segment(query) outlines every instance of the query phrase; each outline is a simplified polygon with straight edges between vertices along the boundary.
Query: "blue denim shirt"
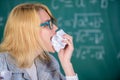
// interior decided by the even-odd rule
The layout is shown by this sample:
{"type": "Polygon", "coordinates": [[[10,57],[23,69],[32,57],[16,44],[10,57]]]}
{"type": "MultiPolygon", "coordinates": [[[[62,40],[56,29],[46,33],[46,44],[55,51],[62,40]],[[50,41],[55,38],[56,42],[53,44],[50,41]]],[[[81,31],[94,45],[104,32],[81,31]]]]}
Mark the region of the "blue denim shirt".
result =
{"type": "MultiPolygon", "coordinates": [[[[55,58],[51,55],[50,54],[51,62],[47,63],[41,62],[41,61],[38,57],[35,61],[36,68],[37,70],[37,74],[38,80],[65,80],[65,78],[60,72],[59,65],[55,58]]],[[[7,70],[12,72],[12,80],[31,80],[30,76],[29,75],[26,71],[26,70],[19,68],[16,66],[15,60],[9,53],[5,52],[4,53],[0,53],[0,71],[6,70],[7,68],[7,70]]]]}

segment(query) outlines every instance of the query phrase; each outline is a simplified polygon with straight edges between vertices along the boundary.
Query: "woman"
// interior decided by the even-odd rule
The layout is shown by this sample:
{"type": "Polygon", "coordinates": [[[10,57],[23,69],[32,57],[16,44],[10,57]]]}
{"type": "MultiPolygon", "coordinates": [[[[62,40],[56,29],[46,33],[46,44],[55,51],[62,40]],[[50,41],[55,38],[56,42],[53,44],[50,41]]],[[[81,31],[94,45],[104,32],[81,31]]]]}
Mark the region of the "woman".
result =
{"type": "Polygon", "coordinates": [[[75,73],[72,65],[71,62],[70,62],[73,51],[74,50],[72,37],[70,35],[66,34],[63,36],[63,38],[67,39],[62,41],[67,44],[67,46],[59,51],[58,56],[63,69],[65,73],[66,77],[63,76],[60,72],[58,63],[56,60],[49,52],[55,52],[55,51],[51,43],[51,38],[56,34],[56,30],[59,28],[55,25],[56,20],[55,19],[49,10],[45,5],[38,3],[24,3],[26,4],[21,4],[15,7],[11,12],[8,18],[5,28],[4,33],[4,37],[2,42],[0,45],[0,51],[1,49],[0,58],[0,71],[7,70],[11,72],[12,72],[12,80],[65,80],[78,80],[77,77],[76,73],[75,73]],[[41,25],[44,24],[46,25],[41,25]]]}

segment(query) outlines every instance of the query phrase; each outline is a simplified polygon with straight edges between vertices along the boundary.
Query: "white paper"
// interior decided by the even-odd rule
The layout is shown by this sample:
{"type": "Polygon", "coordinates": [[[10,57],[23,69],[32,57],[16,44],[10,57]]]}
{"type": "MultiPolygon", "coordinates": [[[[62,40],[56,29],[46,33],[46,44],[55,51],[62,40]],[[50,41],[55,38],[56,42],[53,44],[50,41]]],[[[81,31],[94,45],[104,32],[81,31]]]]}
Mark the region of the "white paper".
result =
{"type": "Polygon", "coordinates": [[[66,34],[61,28],[60,30],[55,33],[57,34],[53,36],[51,41],[54,48],[56,52],[59,52],[61,48],[62,50],[65,46],[67,44],[62,42],[63,38],[63,35],[66,34]]]}

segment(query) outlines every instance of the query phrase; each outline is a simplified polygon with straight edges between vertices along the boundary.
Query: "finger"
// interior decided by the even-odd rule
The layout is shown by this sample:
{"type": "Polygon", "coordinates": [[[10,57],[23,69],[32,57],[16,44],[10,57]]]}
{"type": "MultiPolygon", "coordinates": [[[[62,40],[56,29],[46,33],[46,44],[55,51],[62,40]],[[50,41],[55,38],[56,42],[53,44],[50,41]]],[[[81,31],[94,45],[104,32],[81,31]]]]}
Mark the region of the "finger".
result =
{"type": "Polygon", "coordinates": [[[72,40],[73,39],[72,36],[68,35],[69,34],[64,34],[63,37],[67,38],[72,40]]]}
{"type": "Polygon", "coordinates": [[[70,40],[66,39],[64,40],[63,41],[63,42],[69,45],[73,45],[73,44],[70,40]]]}
{"type": "Polygon", "coordinates": [[[69,43],[73,43],[73,39],[72,36],[71,36],[67,34],[66,33],[63,37],[63,38],[68,40],[69,41],[71,42],[69,43]]]}

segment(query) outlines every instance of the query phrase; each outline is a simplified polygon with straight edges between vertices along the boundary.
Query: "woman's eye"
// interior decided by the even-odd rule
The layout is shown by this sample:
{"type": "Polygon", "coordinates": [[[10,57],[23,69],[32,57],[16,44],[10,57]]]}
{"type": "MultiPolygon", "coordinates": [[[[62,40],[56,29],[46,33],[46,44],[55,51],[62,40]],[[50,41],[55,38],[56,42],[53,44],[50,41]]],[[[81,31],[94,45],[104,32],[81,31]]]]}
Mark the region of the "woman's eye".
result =
{"type": "Polygon", "coordinates": [[[43,25],[43,26],[47,26],[48,24],[46,21],[43,25]]]}
{"type": "Polygon", "coordinates": [[[51,30],[53,26],[53,22],[50,20],[49,20],[46,22],[41,24],[41,26],[50,28],[51,30]]]}
{"type": "Polygon", "coordinates": [[[46,27],[49,25],[47,24],[43,25],[46,27]]]}

